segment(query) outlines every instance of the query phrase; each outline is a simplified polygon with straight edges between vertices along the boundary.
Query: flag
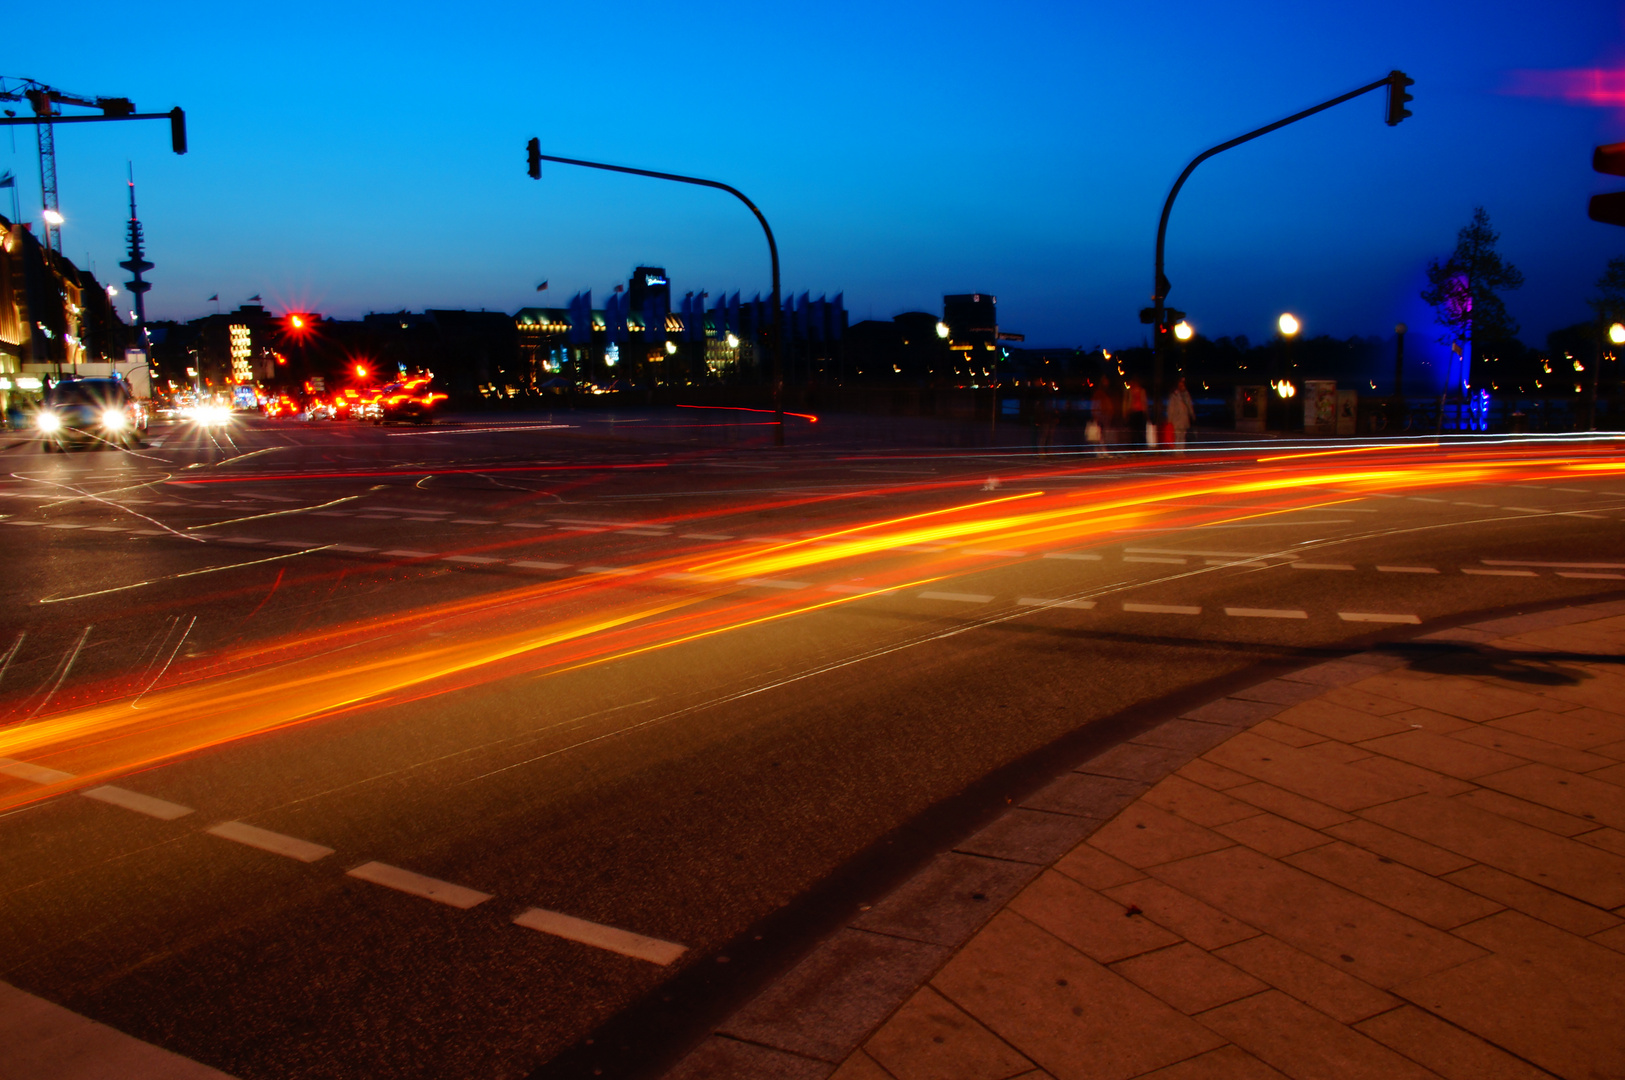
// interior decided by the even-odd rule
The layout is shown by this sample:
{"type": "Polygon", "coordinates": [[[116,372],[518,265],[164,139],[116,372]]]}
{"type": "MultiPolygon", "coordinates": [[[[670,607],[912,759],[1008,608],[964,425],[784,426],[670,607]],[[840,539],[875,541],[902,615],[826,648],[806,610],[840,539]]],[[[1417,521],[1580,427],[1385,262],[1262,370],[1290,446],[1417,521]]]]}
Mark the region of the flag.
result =
{"type": "Polygon", "coordinates": [[[219,298],[218,294],[215,294],[208,298],[206,302],[218,302],[219,298]]]}
{"type": "Polygon", "coordinates": [[[247,299],[249,303],[258,303],[262,302],[262,297],[258,294],[256,294],[247,299]]]}
{"type": "Polygon", "coordinates": [[[614,293],[620,293],[624,291],[625,285],[617,284],[614,288],[614,293]]]}
{"type": "Polygon", "coordinates": [[[0,175],[0,188],[14,188],[16,185],[15,175],[9,170],[0,175]]]}
{"type": "Polygon", "coordinates": [[[548,287],[549,282],[545,280],[537,286],[536,291],[540,292],[546,290],[548,287]]]}

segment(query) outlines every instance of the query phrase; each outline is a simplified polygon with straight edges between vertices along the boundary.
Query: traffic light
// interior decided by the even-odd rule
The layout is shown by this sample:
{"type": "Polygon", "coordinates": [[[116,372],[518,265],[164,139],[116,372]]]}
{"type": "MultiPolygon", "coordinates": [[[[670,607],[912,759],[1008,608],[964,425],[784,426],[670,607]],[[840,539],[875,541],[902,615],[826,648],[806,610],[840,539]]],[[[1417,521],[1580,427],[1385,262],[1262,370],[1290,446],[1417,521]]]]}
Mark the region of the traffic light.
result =
{"type": "Polygon", "coordinates": [[[1414,85],[1414,81],[1399,70],[1390,72],[1386,123],[1393,127],[1414,114],[1405,106],[1413,100],[1413,96],[1408,92],[1408,88],[1414,85]]]}
{"type": "Polygon", "coordinates": [[[184,111],[179,107],[174,107],[169,114],[172,132],[172,148],[174,153],[181,155],[187,154],[187,138],[184,111]]]}
{"type": "MultiPolygon", "coordinates": [[[[1614,192],[1592,196],[1589,202],[1588,214],[1592,220],[1615,225],[1625,225],[1625,192],[1614,192]]],[[[1625,142],[1595,147],[1593,161],[1594,170],[1605,174],[1625,176],[1625,142]]]]}
{"type": "Polygon", "coordinates": [[[528,174],[532,179],[541,179],[541,158],[538,138],[533,137],[529,140],[527,148],[528,154],[528,174]]]}

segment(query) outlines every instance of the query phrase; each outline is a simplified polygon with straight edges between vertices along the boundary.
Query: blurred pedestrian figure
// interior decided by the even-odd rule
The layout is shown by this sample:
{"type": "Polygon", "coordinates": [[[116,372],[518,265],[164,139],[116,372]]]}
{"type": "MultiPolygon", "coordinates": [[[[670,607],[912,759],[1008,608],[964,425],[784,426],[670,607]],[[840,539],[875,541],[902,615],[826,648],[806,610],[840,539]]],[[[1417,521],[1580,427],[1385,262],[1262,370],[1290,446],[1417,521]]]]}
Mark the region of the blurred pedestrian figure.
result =
{"type": "Polygon", "coordinates": [[[1187,388],[1185,378],[1180,378],[1168,400],[1166,413],[1173,436],[1173,450],[1178,455],[1183,455],[1187,432],[1195,423],[1194,405],[1187,388]]]}
{"type": "Polygon", "coordinates": [[[1146,392],[1137,380],[1131,379],[1126,383],[1126,395],[1125,410],[1129,431],[1128,436],[1132,445],[1144,448],[1148,443],[1148,409],[1146,392]]]}
{"type": "Polygon", "coordinates": [[[1052,444],[1059,418],[1053,390],[1046,385],[1039,384],[1033,406],[1033,414],[1035,445],[1040,454],[1047,454],[1052,444]]]}
{"type": "Polygon", "coordinates": [[[1116,410],[1108,380],[1103,379],[1095,386],[1091,401],[1091,417],[1086,430],[1086,439],[1095,444],[1096,455],[1103,457],[1108,456],[1109,444],[1112,439],[1116,410]]]}

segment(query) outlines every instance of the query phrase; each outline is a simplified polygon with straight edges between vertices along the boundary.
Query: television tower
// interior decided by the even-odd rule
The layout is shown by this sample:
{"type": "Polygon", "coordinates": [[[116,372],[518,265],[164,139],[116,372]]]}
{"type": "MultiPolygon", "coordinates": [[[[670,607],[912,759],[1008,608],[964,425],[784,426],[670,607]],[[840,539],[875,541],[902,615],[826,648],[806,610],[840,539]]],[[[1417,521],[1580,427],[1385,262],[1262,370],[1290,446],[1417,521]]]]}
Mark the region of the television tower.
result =
{"type": "Polygon", "coordinates": [[[136,212],[135,188],[133,180],[133,166],[130,166],[129,181],[130,218],[127,226],[129,258],[118,265],[133,273],[133,279],[125,283],[134,297],[136,325],[139,340],[144,349],[149,346],[144,303],[144,296],[153,286],[142,278],[143,273],[154,268],[154,264],[145,260],[143,248],[143,231],[136,212]]]}

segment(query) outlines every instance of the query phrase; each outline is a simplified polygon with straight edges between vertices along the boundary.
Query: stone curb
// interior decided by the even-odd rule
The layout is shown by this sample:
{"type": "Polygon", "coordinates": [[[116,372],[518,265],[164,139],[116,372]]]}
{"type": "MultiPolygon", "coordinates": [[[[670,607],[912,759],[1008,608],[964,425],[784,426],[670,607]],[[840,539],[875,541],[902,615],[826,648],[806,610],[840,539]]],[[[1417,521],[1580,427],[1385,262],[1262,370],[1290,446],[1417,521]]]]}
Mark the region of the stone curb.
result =
{"type": "MultiPolygon", "coordinates": [[[[1027,884],[1168,775],[1237,734],[1299,703],[1408,663],[1399,656],[1369,651],[1273,678],[1189,710],[1100,753],[1026,797],[995,820],[931,861],[925,868],[824,939],[795,966],[732,1015],[666,1075],[666,1080],[825,1080],[1027,884]]],[[[1409,643],[1473,644],[1625,614],[1625,600],[1488,620],[1407,639],[1409,643]]]]}

